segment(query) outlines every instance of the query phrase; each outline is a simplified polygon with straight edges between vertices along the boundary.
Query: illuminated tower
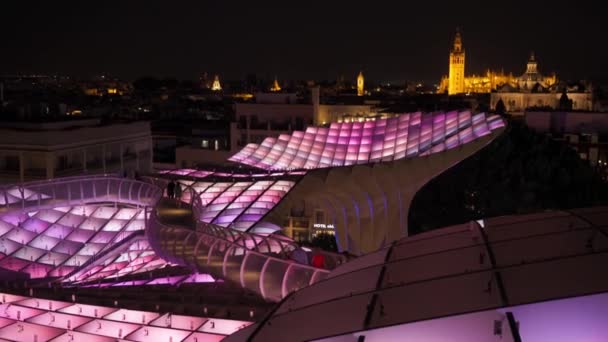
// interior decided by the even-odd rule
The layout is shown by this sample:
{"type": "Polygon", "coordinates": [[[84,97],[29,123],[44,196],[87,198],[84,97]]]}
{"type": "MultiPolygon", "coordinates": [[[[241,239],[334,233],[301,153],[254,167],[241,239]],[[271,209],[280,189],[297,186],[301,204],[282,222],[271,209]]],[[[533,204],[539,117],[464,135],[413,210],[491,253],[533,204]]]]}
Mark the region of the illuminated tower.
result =
{"type": "Polygon", "coordinates": [[[281,91],[281,88],[278,81],[276,75],[274,81],[274,82],[270,90],[270,91],[274,92],[278,92],[281,91]]]}
{"type": "Polygon", "coordinates": [[[449,76],[448,93],[449,95],[456,94],[465,93],[465,52],[462,46],[462,38],[458,29],[454,40],[454,44],[453,48],[450,53],[449,66],[449,76]]]}
{"type": "Polygon", "coordinates": [[[222,90],[218,75],[215,75],[215,76],[211,89],[213,91],[220,91],[222,90]]]}
{"type": "Polygon", "coordinates": [[[365,91],[364,90],[364,77],[362,73],[363,72],[360,72],[357,77],[357,96],[364,96],[365,91]]]}

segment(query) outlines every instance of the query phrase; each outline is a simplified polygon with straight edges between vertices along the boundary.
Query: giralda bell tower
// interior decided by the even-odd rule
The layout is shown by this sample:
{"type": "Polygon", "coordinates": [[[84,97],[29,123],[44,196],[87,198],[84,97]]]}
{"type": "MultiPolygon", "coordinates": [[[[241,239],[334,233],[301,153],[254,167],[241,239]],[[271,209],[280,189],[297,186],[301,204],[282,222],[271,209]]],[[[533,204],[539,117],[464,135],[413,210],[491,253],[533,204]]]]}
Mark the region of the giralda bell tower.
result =
{"type": "Polygon", "coordinates": [[[450,53],[449,66],[449,75],[448,94],[451,95],[456,94],[460,94],[465,92],[465,52],[462,46],[462,40],[461,35],[459,30],[457,29],[455,37],[454,42],[453,48],[450,53]]]}

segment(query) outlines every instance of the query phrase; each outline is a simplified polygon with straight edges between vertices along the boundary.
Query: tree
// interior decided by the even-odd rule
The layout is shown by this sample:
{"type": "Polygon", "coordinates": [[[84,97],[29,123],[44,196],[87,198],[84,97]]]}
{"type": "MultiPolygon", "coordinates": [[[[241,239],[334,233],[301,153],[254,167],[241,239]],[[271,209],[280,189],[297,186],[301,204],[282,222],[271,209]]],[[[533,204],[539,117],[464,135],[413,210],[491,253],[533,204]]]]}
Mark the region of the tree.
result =
{"type": "Polygon", "coordinates": [[[563,111],[571,111],[573,106],[572,100],[569,99],[565,88],[564,88],[559,101],[559,109],[563,111]]]}
{"type": "Polygon", "coordinates": [[[548,209],[566,209],[608,204],[608,186],[600,174],[585,161],[569,146],[532,131],[524,123],[513,121],[505,132],[480,152],[463,161],[431,181],[417,193],[412,203],[409,215],[410,234],[484,218],[522,213],[528,213],[548,209]]]}
{"type": "Polygon", "coordinates": [[[498,99],[500,100],[496,103],[495,110],[496,113],[502,115],[506,113],[506,108],[504,103],[502,99],[498,99]]]}
{"type": "Polygon", "coordinates": [[[317,247],[327,251],[334,252],[338,252],[336,240],[334,234],[322,233],[318,233],[312,240],[309,244],[312,247],[317,247]]]}

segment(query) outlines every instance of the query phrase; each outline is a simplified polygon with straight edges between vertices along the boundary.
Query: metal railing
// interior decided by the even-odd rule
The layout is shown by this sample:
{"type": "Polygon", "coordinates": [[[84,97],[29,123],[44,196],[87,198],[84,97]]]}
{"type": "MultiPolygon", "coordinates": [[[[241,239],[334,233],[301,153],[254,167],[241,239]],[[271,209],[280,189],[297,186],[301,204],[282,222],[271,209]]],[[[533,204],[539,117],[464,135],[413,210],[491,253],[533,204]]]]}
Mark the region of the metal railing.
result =
{"type": "Polygon", "coordinates": [[[222,229],[204,231],[199,229],[195,231],[180,227],[169,226],[160,222],[156,214],[152,214],[147,229],[147,234],[150,245],[158,255],[168,261],[195,269],[200,272],[207,272],[216,277],[227,279],[261,295],[265,299],[271,301],[279,301],[290,293],[325,278],[331,271],[296,262],[287,258],[283,251],[276,251],[268,250],[270,244],[257,244],[253,246],[247,246],[246,240],[229,240],[224,238],[225,234],[215,234],[222,229]]]}
{"type": "Polygon", "coordinates": [[[5,186],[0,188],[0,212],[5,212],[13,210],[25,210],[31,208],[36,210],[61,206],[81,205],[88,203],[108,202],[129,204],[139,206],[155,206],[162,195],[162,190],[155,185],[128,178],[123,178],[112,175],[92,175],[86,176],[70,177],[5,186]]]}

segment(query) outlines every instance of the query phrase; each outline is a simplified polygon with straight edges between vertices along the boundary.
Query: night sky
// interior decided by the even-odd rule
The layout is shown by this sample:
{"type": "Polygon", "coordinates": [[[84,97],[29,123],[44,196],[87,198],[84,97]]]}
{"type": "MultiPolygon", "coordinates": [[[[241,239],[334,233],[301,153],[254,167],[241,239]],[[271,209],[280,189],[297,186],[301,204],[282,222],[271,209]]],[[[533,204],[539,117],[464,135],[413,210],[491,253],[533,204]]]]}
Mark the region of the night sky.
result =
{"type": "Polygon", "coordinates": [[[361,68],[369,79],[388,81],[419,80],[436,82],[447,72],[448,54],[456,27],[460,25],[467,57],[466,74],[479,73],[489,67],[522,74],[530,51],[535,50],[541,71],[547,73],[555,71],[561,79],[608,78],[608,46],[605,35],[607,31],[599,1],[575,1],[565,7],[556,2],[526,1],[481,2],[453,1],[448,5],[438,1],[344,1],[340,0],[308,1],[134,1],[19,1],[3,1],[0,10],[1,45],[0,52],[0,74],[31,73],[55,73],[83,77],[104,74],[130,79],[145,75],[194,79],[203,72],[218,73],[225,79],[241,79],[253,71],[263,78],[277,75],[281,79],[335,79],[341,74],[352,80],[361,68]]]}

